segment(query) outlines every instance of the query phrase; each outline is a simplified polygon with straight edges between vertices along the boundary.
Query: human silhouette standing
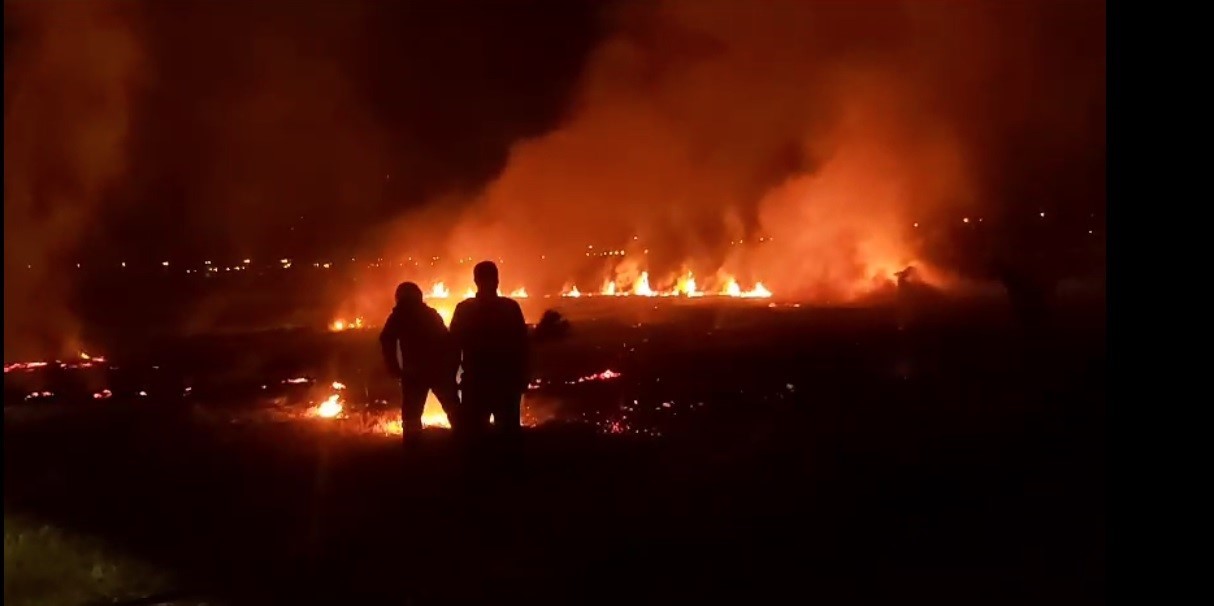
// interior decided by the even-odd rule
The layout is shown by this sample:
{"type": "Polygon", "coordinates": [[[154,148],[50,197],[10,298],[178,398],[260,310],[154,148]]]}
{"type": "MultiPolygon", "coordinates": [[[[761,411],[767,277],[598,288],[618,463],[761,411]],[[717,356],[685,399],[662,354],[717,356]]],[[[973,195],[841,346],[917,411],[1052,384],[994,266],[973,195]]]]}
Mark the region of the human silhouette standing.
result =
{"type": "Polygon", "coordinates": [[[508,438],[517,438],[521,429],[521,401],[528,383],[528,329],[520,306],[516,301],[498,295],[499,278],[498,269],[493,262],[485,261],[474,266],[474,279],[477,289],[475,296],[462,302],[456,307],[451,324],[451,333],[462,359],[461,400],[461,420],[471,432],[482,433],[488,430],[491,415],[495,431],[508,438]]]}
{"type": "Polygon", "coordinates": [[[400,379],[402,394],[402,422],[405,438],[418,435],[422,427],[422,418],[428,392],[433,391],[453,425],[457,424],[459,402],[455,383],[458,361],[451,337],[438,312],[424,303],[421,288],[413,282],[403,282],[397,288],[395,294],[396,305],[387,319],[380,335],[380,342],[383,358],[390,374],[400,379]]]}

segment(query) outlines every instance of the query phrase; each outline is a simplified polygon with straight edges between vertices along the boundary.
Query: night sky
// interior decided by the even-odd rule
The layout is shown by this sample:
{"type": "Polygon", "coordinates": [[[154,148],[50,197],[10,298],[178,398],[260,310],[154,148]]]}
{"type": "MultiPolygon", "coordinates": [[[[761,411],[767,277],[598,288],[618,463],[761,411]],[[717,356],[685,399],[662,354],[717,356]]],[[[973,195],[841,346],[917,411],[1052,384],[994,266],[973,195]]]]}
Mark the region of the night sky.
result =
{"type": "MultiPolygon", "coordinates": [[[[501,3],[468,1],[338,2],[322,1],[225,2],[201,1],[121,3],[103,6],[87,17],[95,28],[126,32],[134,49],[128,74],[127,138],[111,152],[126,155],[123,172],[98,189],[99,207],[80,239],[90,256],[186,258],[230,254],[246,255],[318,252],[355,241],[368,224],[387,219],[444,191],[476,188],[500,170],[513,140],[542,133],[558,120],[587,53],[600,35],[602,3],[548,0],[501,3]]],[[[39,2],[6,2],[6,77],[12,65],[46,51],[46,30],[58,18],[39,2]]],[[[6,125],[11,118],[9,101],[27,82],[6,80],[6,125]]],[[[86,69],[92,58],[83,51],[70,68],[86,69]]],[[[81,11],[80,3],[68,2],[57,11],[81,11]]],[[[112,41],[96,40],[97,50],[104,52],[112,41]]]]}

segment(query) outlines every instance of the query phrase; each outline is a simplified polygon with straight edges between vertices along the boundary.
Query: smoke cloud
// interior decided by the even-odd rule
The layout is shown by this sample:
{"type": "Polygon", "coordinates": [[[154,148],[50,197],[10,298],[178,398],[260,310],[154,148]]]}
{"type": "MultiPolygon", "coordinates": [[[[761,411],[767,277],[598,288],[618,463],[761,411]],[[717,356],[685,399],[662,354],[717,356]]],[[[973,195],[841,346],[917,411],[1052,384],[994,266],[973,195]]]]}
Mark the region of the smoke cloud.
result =
{"type": "Polygon", "coordinates": [[[464,259],[502,259],[504,288],[515,278],[544,289],[572,280],[595,291],[604,276],[626,282],[642,268],[667,283],[686,270],[708,282],[723,275],[764,282],[783,294],[830,301],[850,300],[892,280],[892,273],[912,264],[929,266],[949,245],[940,226],[966,214],[1003,213],[1060,192],[1047,188],[1021,198],[1025,188],[1008,186],[1026,180],[1059,182],[1077,166],[1100,166],[1083,185],[1090,191],[1103,176],[1103,3],[813,3],[793,0],[764,2],[761,7],[729,0],[668,0],[621,5],[612,15],[612,34],[593,52],[563,123],[547,134],[515,143],[503,170],[455,216],[409,215],[390,233],[386,257],[443,249],[446,260],[435,263],[436,276],[465,268],[464,259]],[[627,251],[624,258],[597,256],[602,249],[627,251]],[[1054,171],[1042,172],[1045,157],[1054,159],[1054,171]]]}
{"type": "Polygon", "coordinates": [[[5,242],[4,351],[6,360],[30,352],[74,350],[78,327],[67,307],[70,279],[64,275],[74,245],[95,220],[108,189],[120,179],[127,167],[126,146],[131,116],[130,98],[141,74],[142,56],[127,3],[81,2],[5,2],[4,195],[5,242]]]}

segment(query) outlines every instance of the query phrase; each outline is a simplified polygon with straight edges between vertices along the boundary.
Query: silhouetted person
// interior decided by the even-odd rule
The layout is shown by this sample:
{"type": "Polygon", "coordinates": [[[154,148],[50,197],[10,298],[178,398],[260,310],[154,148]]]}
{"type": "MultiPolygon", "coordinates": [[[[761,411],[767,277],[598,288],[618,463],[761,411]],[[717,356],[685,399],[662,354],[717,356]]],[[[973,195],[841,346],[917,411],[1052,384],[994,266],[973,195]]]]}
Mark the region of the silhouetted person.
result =
{"type": "Polygon", "coordinates": [[[457,425],[458,408],[459,404],[455,381],[458,364],[457,353],[449,333],[438,312],[424,303],[421,289],[413,282],[403,282],[397,288],[395,294],[396,305],[385,323],[380,336],[380,344],[384,360],[390,374],[400,378],[402,393],[402,423],[405,436],[417,436],[422,427],[422,418],[428,391],[434,392],[453,426],[457,425]]]}
{"type": "Polygon", "coordinates": [[[492,262],[484,261],[475,266],[474,275],[477,291],[475,297],[463,301],[456,307],[451,324],[451,333],[462,357],[463,376],[460,385],[462,397],[461,419],[472,432],[485,432],[492,414],[495,429],[502,434],[513,437],[520,431],[521,400],[528,384],[528,329],[518,302],[497,295],[499,283],[498,269],[492,262]]]}

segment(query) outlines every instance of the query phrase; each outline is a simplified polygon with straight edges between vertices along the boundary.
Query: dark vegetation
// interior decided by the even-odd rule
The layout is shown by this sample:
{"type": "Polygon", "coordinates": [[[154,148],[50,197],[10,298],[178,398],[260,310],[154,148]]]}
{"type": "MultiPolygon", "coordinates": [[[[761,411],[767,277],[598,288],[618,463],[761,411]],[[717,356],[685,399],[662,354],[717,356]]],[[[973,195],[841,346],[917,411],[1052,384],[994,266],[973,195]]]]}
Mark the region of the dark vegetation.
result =
{"type": "Polygon", "coordinates": [[[1064,302],[1045,329],[1028,333],[1013,321],[1006,301],[940,303],[911,317],[893,308],[839,309],[704,304],[602,308],[558,301],[574,324],[570,337],[537,352],[537,374],[555,381],[610,369],[623,373],[614,381],[548,387],[536,393],[555,419],[526,433],[523,467],[508,473],[464,459],[441,429],[410,454],[393,438],[337,432],[322,421],[240,422],[240,411],[260,407],[260,386],[298,373],[360,381],[369,397],[392,392],[377,365],[372,331],[333,334],[304,330],[106,343],[114,369],[81,381],[81,395],[105,381],[123,383],[104,403],[64,396],[58,403],[19,401],[32,376],[5,376],[5,508],[99,538],[174,575],[178,590],[232,603],[641,603],[792,599],[828,603],[1088,603],[1104,601],[1104,319],[1102,306],[1064,302]]]}

